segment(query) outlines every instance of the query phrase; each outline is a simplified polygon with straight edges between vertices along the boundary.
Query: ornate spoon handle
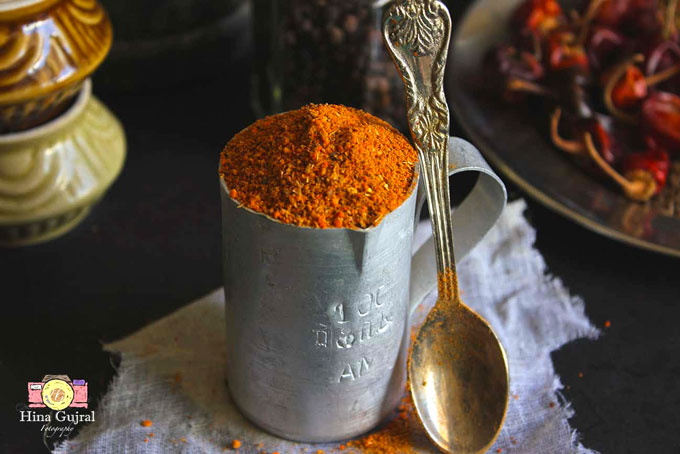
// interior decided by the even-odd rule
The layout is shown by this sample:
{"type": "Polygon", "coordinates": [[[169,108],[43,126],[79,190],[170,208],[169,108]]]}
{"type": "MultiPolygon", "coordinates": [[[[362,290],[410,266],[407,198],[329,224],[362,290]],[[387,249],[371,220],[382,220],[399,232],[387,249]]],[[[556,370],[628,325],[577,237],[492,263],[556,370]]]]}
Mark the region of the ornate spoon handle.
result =
{"type": "MultiPolygon", "coordinates": [[[[449,110],[443,93],[443,80],[451,29],[451,21],[447,8],[438,0],[397,0],[387,9],[383,17],[383,33],[389,51],[405,84],[406,89],[409,127],[421,161],[422,174],[426,189],[434,236],[438,273],[442,276],[455,276],[455,265],[447,167],[448,161],[449,110]]],[[[439,279],[440,300],[458,301],[458,291],[455,279],[439,279]]]]}

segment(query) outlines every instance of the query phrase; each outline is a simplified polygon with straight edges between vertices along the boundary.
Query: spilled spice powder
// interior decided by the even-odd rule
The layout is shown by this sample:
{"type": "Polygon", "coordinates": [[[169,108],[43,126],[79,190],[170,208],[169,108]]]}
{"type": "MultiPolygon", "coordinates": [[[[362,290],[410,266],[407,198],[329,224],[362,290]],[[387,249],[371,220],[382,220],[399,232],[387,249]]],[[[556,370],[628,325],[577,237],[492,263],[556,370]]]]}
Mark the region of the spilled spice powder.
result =
{"type": "Polygon", "coordinates": [[[310,104],[300,109],[260,119],[233,137],[226,146],[221,154],[220,173],[228,188],[230,197],[251,210],[265,214],[283,223],[320,228],[336,227],[355,228],[366,228],[377,225],[383,217],[401,205],[413,190],[417,154],[406,138],[386,122],[360,110],[339,105],[320,105],[310,104]]]}
{"type": "MultiPolygon", "coordinates": [[[[396,416],[383,427],[358,439],[352,440],[338,446],[338,450],[353,454],[416,454],[414,441],[426,439],[417,415],[409,390],[410,386],[408,379],[405,385],[405,394],[396,410],[396,416]]],[[[411,349],[420,325],[411,328],[409,349],[411,349]]],[[[314,454],[324,454],[324,450],[318,449],[314,454]]],[[[265,445],[261,443],[256,446],[261,449],[265,445]]],[[[302,452],[306,452],[308,448],[302,448],[302,452]]],[[[271,454],[281,454],[277,451],[271,454]]],[[[236,445],[231,447],[237,449],[236,445]]],[[[262,450],[261,454],[266,454],[262,450]]]]}
{"type": "Polygon", "coordinates": [[[348,442],[345,446],[358,450],[363,454],[411,454],[415,453],[413,448],[412,437],[416,423],[413,419],[415,410],[409,393],[402,401],[398,409],[398,416],[393,419],[382,429],[378,431],[367,435],[359,439],[348,442]]]}

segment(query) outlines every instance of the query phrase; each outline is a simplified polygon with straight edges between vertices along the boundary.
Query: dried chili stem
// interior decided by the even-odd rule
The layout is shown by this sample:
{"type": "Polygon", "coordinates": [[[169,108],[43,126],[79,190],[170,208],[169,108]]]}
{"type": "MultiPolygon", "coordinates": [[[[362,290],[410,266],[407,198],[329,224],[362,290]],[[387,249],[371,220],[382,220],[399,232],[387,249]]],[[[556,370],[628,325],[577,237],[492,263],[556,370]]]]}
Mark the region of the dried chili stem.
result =
{"type": "Polygon", "coordinates": [[[507,83],[506,88],[511,91],[520,92],[525,92],[543,96],[551,96],[552,94],[548,89],[540,85],[533,82],[518,78],[514,77],[509,79],[507,83]]]}
{"type": "Polygon", "coordinates": [[[671,78],[680,73],[680,63],[678,63],[664,70],[652,75],[645,78],[645,81],[648,86],[653,86],[665,81],[671,78]]]}
{"type": "Polygon", "coordinates": [[[571,9],[569,12],[570,18],[574,23],[578,23],[581,19],[579,11],[575,10],[576,9],[571,9]]]}
{"type": "Polygon", "coordinates": [[[589,155],[599,168],[619,185],[630,198],[640,201],[645,201],[649,200],[656,190],[656,184],[651,176],[647,178],[640,176],[640,178],[631,181],[618,172],[608,163],[603,159],[594,144],[592,137],[590,133],[584,133],[584,139],[585,145],[589,155]]]}
{"type": "Polygon", "coordinates": [[[551,138],[554,144],[563,151],[570,154],[575,155],[581,154],[585,151],[584,146],[581,142],[562,138],[559,134],[559,124],[561,116],[561,108],[557,107],[551,116],[551,138]]]}
{"type": "Polygon", "coordinates": [[[543,54],[542,45],[541,41],[537,35],[532,33],[531,38],[532,36],[533,54],[535,59],[540,62],[542,60],[543,54]]]}
{"type": "Polygon", "coordinates": [[[664,25],[663,36],[668,40],[676,29],[676,17],[678,2],[679,0],[668,0],[666,7],[664,18],[664,25]]]}
{"type": "Polygon", "coordinates": [[[578,37],[577,44],[581,46],[585,43],[590,29],[590,25],[602,6],[606,0],[592,0],[589,4],[588,8],[585,13],[582,22],[578,37]]]}

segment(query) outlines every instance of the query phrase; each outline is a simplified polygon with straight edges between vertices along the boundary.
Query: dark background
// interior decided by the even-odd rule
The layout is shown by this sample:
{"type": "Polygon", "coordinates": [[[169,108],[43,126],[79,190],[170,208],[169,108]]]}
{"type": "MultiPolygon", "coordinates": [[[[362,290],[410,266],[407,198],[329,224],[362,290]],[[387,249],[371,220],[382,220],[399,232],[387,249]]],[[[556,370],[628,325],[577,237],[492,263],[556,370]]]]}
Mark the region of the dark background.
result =
{"type": "MultiPolygon", "coordinates": [[[[217,165],[219,151],[231,136],[255,118],[249,109],[247,56],[232,57],[218,54],[214,70],[200,71],[188,64],[185,74],[172,73],[175,82],[154,88],[116,89],[115,78],[122,77],[114,65],[104,65],[95,78],[94,91],[124,124],[128,142],[128,157],[121,176],[88,218],[69,234],[40,246],[0,250],[1,314],[0,346],[0,453],[47,453],[35,424],[19,424],[17,406],[26,402],[26,381],[40,380],[45,373],[67,373],[73,378],[87,378],[92,402],[96,402],[112,379],[116,359],[101,351],[101,343],[124,336],[220,286],[220,228],[217,165]]],[[[526,216],[537,230],[536,246],[545,258],[550,273],[562,279],[572,293],[585,298],[587,315],[600,328],[608,319],[611,323],[598,341],[575,341],[553,354],[556,369],[567,389],[563,393],[576,412],[572,422],[585,446],[606,453],[680,453],[680,290],[680,261],[620,244],[590,232],[530,201],[526,216]]],[[[451,6],[454,18],[459,17],[466,1],[451,6]]],[[[452,132],[464,135],[453,122],[452,132]]],[[[511,195],[522,196],[510,185],[511,195]]]]}

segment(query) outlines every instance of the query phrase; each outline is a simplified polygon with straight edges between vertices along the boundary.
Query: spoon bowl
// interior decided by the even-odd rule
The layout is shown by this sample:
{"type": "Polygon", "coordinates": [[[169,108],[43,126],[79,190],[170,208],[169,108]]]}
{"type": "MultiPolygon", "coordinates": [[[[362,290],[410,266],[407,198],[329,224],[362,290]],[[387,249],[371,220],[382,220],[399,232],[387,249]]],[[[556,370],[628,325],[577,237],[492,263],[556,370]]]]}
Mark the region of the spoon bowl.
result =
{"type": "Polygon", "coordinates": [[[409,365],[410,387],[414,402],[422,423],[433,442],[442,450],[453,453],[484,453],[493,442],[503,423],[507,407],[508,384],[507,365],[505,354],[493,331],[486,321],[460,302],[439,302],[428,315],[418,334],[412,350],[409,365]]]}

